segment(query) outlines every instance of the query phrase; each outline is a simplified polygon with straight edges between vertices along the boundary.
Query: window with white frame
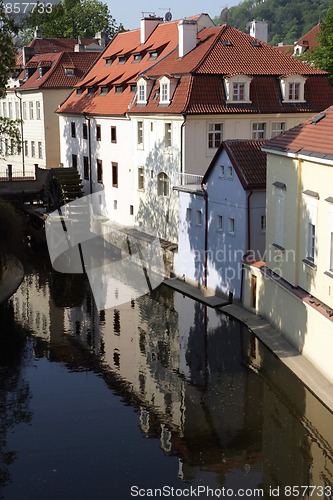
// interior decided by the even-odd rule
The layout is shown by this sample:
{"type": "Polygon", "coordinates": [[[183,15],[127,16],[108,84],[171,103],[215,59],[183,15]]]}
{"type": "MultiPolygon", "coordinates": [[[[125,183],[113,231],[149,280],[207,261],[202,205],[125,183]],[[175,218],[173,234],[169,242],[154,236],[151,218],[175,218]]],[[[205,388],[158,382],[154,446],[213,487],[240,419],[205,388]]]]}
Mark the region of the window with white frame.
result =
{"type": "Polygon", "coordinates": [[[8,102],[8,116],[11,120],[13,117],[13,111],[12,102],[8,102]]]}
{"type": "Polygon", "coordinates": [[[40,101],[37,101],[36,104],[36,119],[39,120],[41,119],[41,105],[40,101]]]}
{"type": "Polygon", "coordinates": [[[137,142],[138,146],[143,147],[143,121],[138,121],[137,124],[137,142]]]}
{"type": "Polygon", "coordinates": [[[15,103],[15,117],[16,119],[20,119],[20,110],[19,103],[17,100],[15,103]]]}
{"type": "Polygon", "coordinates": [[[34,107],[33,105],[34,103],[30,101],[29,104],[29,117],[31,120],[34,119],[34,107]]]}
{"type": "Polygon", "coordinates": [[[238,75],[234,75],[230,77],[226,77],[224,80],[225,84],[226,100],[227,102],[244,103],[250,103],[250,85],[252,78],[246,75],[240,74],[238,75]]]}
{"type": "Polygon", "coordinates": [[[220,145],[222,142],[222,137],[223,127],[222,123],[209,123],[208,126],[208,148],[211,149],[217,149],[220,145]]]}
{"type": "Polygon", "coordinates": [[[305,102],[304,95],[304,90],[306,78],[301,75],[293,75],[284,77],[280,80],[281,84],[281,88],[282,98],[283,102],[305,102]]]}
{"type": "Polygon", "coordinates": [[[285,122],[274,122],[272,123],[271,134],[271,138],[273,138],[282,133],[285,131],[285,122]]]}
{"type": "Polygon", "coordinates": [[[318,198],[315,193],[309,191],[305,191],[304,196],[306,216],[305,215],[306,225],[306,260],[310,261],[311,263],[315,263],[316,257],[316,234],[318,203],[318,198]],[[305,193],[313,193],[310,195],[305,193]]]}
{"type": "Polygon", "coordinates": [[[142,104],[146,104],[147,99],[146,92],[147,85],[145,80],[141,79],[137,82],[137,102],[142,104]]]}
{"type": "Polygon", "coordinates": [[[266,123],[262,122],[258,122],[260,123],[253,123],[252,126],[252,139],[255,140],[265,139],[266,137],[266,123]]]}
{"type": "Polygon", "coordinates": [[[220,165],[219,168],[219,177],[222,179],[224,179],[225,175],[225,167],[224,165],[220,165]]]}
{"type": "Polygon", "coordinates": [[[284,231],[285,197],[285,188],[279,187],[275,187],[275,239],[274,244],[284,250],[284,231]]]}
{"type": "Polygon", "coordinates": [[[29,152],[28,149],[28,142],[26,139],[24,142],[24,153],[27,158],[29,152]]]}
{"type": "Polygon", "coordinates": [[[217,215],[216,222],[216,228],[218,231],[222,231],[223,229],[223,219],[222,215],[217,215]]]}
{"type": "Polygon", "coordinates": [[[23,115],[23,119],[26,120],[27,118],[27,103],[25,102],[24,101],[22,105],[23,115]]]}
{"type": "Polygon", "coordinates": [[[235,233],[235,219],[233,217],[229,217],[228,220],[228,233],[234,235],[235,233]]]}
{"type": "Polygon", "coordinates": [[[170,182],[169,178],[167,174],[163,172],[162,172],[158,174],[157,178],[158,196],[169,196],[170,188],[170,182]]]}
{"type": "Polygon", "coordinates": [[[169,82],[163,82],[162,84],[161,82],[160,98],[160,102],[163,103],[169,103],[169,82]]]}
{"type": "Polygon", "coordinates": [[[144,167],[140,166],[138,168],[138,190],[143,191],[144,189],[144,167]]]}
{"type": "Polygon", "coordinates": [[[171,148],[172,144],[172,123],[170,122],[166,122],[165,125],[165,131],[164,138],[165,148],[171,148]]]}
{"type": "Polygon", "coordinates": [[[31,157],[35,157],[35,141],[31,141],[31,157]]]}
{"type": "Polygon", "coordinates": [[[233,167],[230,165],[228,165],[227,168],[227,178],[228,180],[232,180],[233,178],[233,167]]]}
{"type": "Polygon", "coordinates": [[[43,158],[42,149],[42,142],[38,142],[38,158],[41,159],[43,158]]]}

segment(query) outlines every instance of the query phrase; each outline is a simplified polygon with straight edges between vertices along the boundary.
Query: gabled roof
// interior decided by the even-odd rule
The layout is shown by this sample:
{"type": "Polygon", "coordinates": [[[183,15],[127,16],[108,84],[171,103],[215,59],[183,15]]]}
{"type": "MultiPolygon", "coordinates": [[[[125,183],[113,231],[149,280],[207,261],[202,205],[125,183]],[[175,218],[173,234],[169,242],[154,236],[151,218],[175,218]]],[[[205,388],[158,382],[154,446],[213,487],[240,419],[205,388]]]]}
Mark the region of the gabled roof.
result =
{"type": "Polygon", "coordinates": [[[306,49],[313,49],[319,46],[319,43],[317,38],[320,31],[320,23],[319,23],[315,26],[297,41],[294,45],[299,45],[305,48],[306,49]]]}
{"type": "MultiPolygon", "coordinates": [[[[91,66],[98,56],[98,54],[91,52],[62,52],[58,53],[50,53],[37,55],[32,57],[27,64],[25,68],[34,68],[35,70],[31,76],[20,86],[20,90],[46,88],[72,88],[82,77],[91,66]],[[74,69],[74,76],[66,76],[65,68],[74,69]],[[46,70],[43,76],[39,77],[38,72],[38,67],[42,67],[46,70]]],[[[24,69],[19,78],[24,79],[24,69]]]]}
{"type": "Polygon", "coordinates": [[[221,155],[222,151],[226,152],[232,165],[236,172],[245,190],[250,189],[265,189],[266,185],[266,153],[261,149],[264,141],[244,140],[227,140],[222,142],[207,170],[202,181],[204,184],[208,182],[210,174],[218,162],[221,155]]]}
{"type": "Polygon", "coordinates": [[[289,130],[275,138],[269,140],[264,143],[264,149],[270,152],[281,153],[296,153],[307,156],[333,160],[333,143],[332,139],[333,133],[333,105],[319,114],[309,119],[305,122],[289,130]]]}
{"type": "Polygon", "coordinates": [[[327,72],[317,69],[297,59],[289,57],[270,46],[230,26],[207,27],[198,32],[196,46],[184,56],[180,58],[178,48],[178,21],[159,24],[145,43],[140,45],[140,29],[118,34],[109,45],[88,74],[78,85],[84,91],[79,95],[71,94],[58,111],[66,113],[87,113],[105,115],[123,115],[127,113],[174,113],[195,114],[218,113],[288,113],[301,112],[314,113],[333,104],[333,89],[328,85],[327,72]],[[251,103],[230,104],[226,102],[223,77],[235,74],[243,74],[252,77],[250,96],[251,103]],[[279,80],[281,76],[299,74],[306,77],[305,90],[305,103],[283,103],[279,80]],[[159,101],[159,78],[165,75],[172,77],[178,82],[169,105],[161,105],[159,101]],[[146,106],[138,103],[135,95],[131,90],[128,83],[133,82],[141,75],[150,83],[150,94],[146,106]],[[112,87],[115,83],[124,85],[123,93],[116,93],[112,87]],[[153,49],[159,49],[159,55],[155,60],[150,59],[149,54],[153,49]],[[119,64],[117,59],[120,54],[127,54],[128,58],[125,63],[119,64]],[[102,95],[97,87],[109,85],[109,92],[102,95]],[[138,62],[134,62],[133,55],[141,51],[142,59],[138,62]],[[87,86],[95,86],[93,95],[88,95],[87,86]]]}

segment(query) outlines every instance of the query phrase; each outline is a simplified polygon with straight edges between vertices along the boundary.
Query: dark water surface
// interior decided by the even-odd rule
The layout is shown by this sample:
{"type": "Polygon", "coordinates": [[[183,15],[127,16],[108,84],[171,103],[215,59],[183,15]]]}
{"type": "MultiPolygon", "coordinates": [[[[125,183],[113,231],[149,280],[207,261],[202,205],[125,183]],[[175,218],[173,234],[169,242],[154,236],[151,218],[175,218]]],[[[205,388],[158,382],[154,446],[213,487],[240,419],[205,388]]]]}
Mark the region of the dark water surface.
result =
{"type": "Polygon", "coordinates": [[[333,480],[333,417],[276,358],[239,323],[162,285],[149,296],[144,296],[118,308],[97,312],[85,277],[52,273],[46,264],[38,263],[27,275],[24,282],[7,306],[1,308],[0,353],[0,498],[13,500],[62,499],[70,500],[100,499],[161,498],[163,493],[150,491],[164,488],[164,498],[188,497],[213,498],[274,498],[273,492],[279,492],[278,498],[290,498],[288,486],[326,486],[325,497],[318,488],[310,498],[332,498],[330,490],[333,480]]]}

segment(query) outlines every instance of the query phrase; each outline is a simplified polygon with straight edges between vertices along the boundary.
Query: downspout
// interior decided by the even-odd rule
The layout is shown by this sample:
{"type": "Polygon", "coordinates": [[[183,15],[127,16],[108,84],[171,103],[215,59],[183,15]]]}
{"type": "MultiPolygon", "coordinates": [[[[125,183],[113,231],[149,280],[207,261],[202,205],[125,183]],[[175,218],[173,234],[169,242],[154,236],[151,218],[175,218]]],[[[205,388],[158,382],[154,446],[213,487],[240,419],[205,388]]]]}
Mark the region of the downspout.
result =
{"type": "Polygon", "coordinates": [[[20,122],[21,134],[21,146],[22,160],[22,164],[23,178],[25,175],[25,161],[24,144],[23,127],[23,123],[22,114],[23,116],[22,109],[22,97],[19,96],[16,89],[14,89],[15,96],[19,99],[20,105],[20,116],[21,124],[20,122]]]}
{"type": "Polygon", "coordinates": [[[201,180],[201,188],[204,194],[205,206],[205,214],[204,235],[204,270],[203,268],[204,274],[204,288],[208,289],[207,288],[207,269],[208,247],[208,197],[208,193],[204,186],[203,182],[201,180]]]}
{"type": "MultiPolygon", "coordinates": [[[[253,193],[252,189],[247,197],[247,250],[243,258],[243,260],[250,250],[251,244],[251,224],[250,199],[253,193]]],[[[244,270],[244,264],[242,261],[241,274],[241,278],[240,299],[240,303],[242,303],[243,296],[244,270]]]]}
{"type": "Polygon", "coordinates": [[[91,156],[91,129],[90,118],[86,115],[84,115],[85,120],[88,122],[88,153],[89,169],[90,189],[90,193],[91,195],[93,191],[92,188],[92,175],[91,156]]]}
{"type": "Polygon", "coordinates": [[[184,140],[184,128],[186,121],[187,117],[184,113],[183,115],[183,123],[181,124],[180,143],[180,170],[181,184],[183,184],[183,179],[184,163],[183,159],[184,149],[183,145],[185,141],[184,140]]]}

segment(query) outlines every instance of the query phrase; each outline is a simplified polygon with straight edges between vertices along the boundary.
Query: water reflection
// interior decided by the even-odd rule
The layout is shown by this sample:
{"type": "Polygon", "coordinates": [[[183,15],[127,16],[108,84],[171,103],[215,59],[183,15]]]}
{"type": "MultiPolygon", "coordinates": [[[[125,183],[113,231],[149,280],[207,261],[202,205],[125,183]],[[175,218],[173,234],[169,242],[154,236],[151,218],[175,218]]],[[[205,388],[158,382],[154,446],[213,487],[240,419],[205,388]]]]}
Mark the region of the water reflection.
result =
{"type": "MultiPolygon", "coordinates": [[[[164,286],[159,287],[152,294],[141,297],[113,309],[97,311],[87,283],[65,276],[32,271],[12,300],[16,324],[32,329],[40,340],[35,343],[35,356],[66,365],[68,378],[72,373],[81,371],[97,373],[113,392],[121,396],[123,404],[136,408],[136,417],[142,436],[158,441],[164,465],[153,478],[148,464],[157,459],[153,452],[137,460],[142,487],[175,483],[180,487],[188,483],[233,488],[263,488],[268,499],[270,488],[294,485],[333,485],[333,416],[271,353],[237,322],[164,286]],[[179,467],[170,477],[167,462],[177,458],[179,467]]],[[[27,397],[21,409],[23,420],[29,414],[27,397]]],[[[4,384],[0,398],[8,397],[8,387],[4,384]]]]}

